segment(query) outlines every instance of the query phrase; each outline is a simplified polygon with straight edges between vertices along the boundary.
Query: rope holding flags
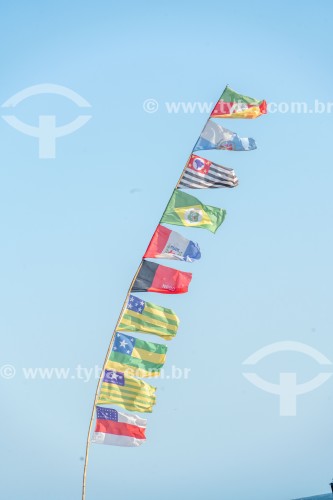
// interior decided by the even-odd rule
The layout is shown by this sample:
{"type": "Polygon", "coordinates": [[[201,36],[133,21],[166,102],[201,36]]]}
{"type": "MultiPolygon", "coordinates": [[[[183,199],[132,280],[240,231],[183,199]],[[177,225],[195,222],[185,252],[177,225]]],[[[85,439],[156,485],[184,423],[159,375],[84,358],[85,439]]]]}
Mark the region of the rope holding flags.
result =
{"type": "Polygon", "coordinates": [[[132,447],[144,444],[147,420],[132,413],[127,413],[103,405],[115,405],[131,412],[151,413],[156,402],[155,388],[140,378],[157,377],[165,362],[168,346],[138,338],[137,334],[153,334],[164,340],[171,340],[177,334],[179,319],[173,310],[146,301],[132,294],[144,292],[175,294],[187,293],[192,277],[192,273],[180,271],[170,267],[160,265],[147,259],[162,259],[177,260],[192,263],[200,259],[201,255],[198,243],[187,239],[177,232],[162,225],[166,224],[189,227],[203,228],[215,233],[226,217],[226,210],[204,204],[193,196],[180,190],[191,189],[232,188],[238,186],[238,179],[233,169],[215,163],[194,153],[205,150],[251,151],[257,148],[254,138],[241,137],[212,120],[219,118],[234,119],[238,118],[253,119],[267,113],[266,101],[260,101],[237,93],[227,85],[207,121],[191,153],[130,285],[107,351],[97,387],[87,437],[82,492],[82,500],[86,500],[86,484],[90,443],[132,447]],[[95,414],[96,422],[94,433],[91,437],[95,414]]]}

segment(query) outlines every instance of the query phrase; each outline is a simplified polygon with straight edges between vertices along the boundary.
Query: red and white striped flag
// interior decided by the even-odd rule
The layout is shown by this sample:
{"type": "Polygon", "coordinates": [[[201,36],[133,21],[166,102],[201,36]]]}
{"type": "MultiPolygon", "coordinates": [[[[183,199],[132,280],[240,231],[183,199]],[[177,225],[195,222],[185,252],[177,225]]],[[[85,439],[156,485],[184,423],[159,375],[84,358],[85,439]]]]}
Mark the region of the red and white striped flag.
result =
{"type": "Polygon", "coordinates": [[[105,408],[98,406],[96,407],[97,413],[96,427],[91,443],[110,445],[129,447],[140,446],[146,439],[145,433],[147,420],[139,417],[135,415],[131,415],[120,412],[112,408],[105,408]]]}

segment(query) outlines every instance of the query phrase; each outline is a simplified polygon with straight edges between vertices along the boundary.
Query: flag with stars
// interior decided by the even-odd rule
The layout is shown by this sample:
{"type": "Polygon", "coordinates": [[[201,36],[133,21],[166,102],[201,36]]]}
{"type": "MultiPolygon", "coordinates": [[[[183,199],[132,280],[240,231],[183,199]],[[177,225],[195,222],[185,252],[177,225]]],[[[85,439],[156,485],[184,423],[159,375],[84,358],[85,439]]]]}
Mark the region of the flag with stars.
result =
{"type": "Polygon", "coordinates": [[[97,406],[96,409],[96,417],[97,415],[95,431],[92,438],[92,443],[110,445],[130,447],[139,446],[146,440],[145,432],[146,428],[147,420],[134,415],[130,415],[116,410],[116,409],[97,406]]]}
{"type": "Polygon", "coordinates": [[[152,412],[152,409],[156,402],[156,395],[155,397],[156,388],[145,382],[119,371],[109,370],[105,370],[100,392],[97,403],[100,404],[115,404],[131,411],[146,412],[152,412]]]}
{"type": "Polygon", "coordinates": [[[192,154],[179,183],[178,189],[188,188],[193,189],[218,188],[232,188],[238,185],[238,179],[233,169],[219,165],[199,156],[192,154]]]}
{"type": "Polygon", "coordinates": [[[167,346],[151,342],[143,341],[137,338],[117,332],[109,359],[106,366],[107,369],[116,370],[121,370],[127,374],[139,377],[152,377],[160,375],[160,371],[165,362],[167,346]]]}
{"type": "Polygon", "coordinates": [[[139,332],[158,335],[159,336],[166,340],[170,340],[176,335],[179,324],[179,319],[173,310],[145,301],[131,294],[129,298],[119,324],[118,329],[120,331],[131,332],[139,332]]]}

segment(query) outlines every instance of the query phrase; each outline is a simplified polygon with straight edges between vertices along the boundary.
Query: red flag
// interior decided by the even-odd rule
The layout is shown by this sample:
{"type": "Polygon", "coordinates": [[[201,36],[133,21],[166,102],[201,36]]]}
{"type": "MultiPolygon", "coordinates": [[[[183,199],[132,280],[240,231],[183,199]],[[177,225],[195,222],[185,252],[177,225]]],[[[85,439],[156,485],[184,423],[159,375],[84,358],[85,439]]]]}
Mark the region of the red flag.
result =
{"type": "Polygon", "coordinates": [[[198,244],[192,241],[187,239],[175,231],[173,231],[161,225],[158,225],[154,234],[144,255],[144,258],[155,258],[176,260],[180,260],[188,262],[193,262],[201,258],[200,250],[198,244]]]}
{"type": "Polygon", "coordinates": [[[192,278],[192,273],[184,272],[168,267],[144,260],[139,273],[132,288],[132,292],[154,292],[170,294],[186,293],[190,282],[192,278]]]}

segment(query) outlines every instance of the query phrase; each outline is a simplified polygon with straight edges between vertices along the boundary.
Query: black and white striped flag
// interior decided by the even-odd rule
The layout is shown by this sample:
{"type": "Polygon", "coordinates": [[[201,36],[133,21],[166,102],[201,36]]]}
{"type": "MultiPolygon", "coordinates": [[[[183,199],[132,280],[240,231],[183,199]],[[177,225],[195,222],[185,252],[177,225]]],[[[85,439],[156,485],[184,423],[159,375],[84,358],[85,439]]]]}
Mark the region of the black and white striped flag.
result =
{"type": "Polygon", "coordinates": [[[219,165],[196,155],[191,155],[186,168],[179,183],[178,189],[185,188],[197,189],[229,187],[229,189],[238,185],[238,179],[233,169],[219,165]]]}

